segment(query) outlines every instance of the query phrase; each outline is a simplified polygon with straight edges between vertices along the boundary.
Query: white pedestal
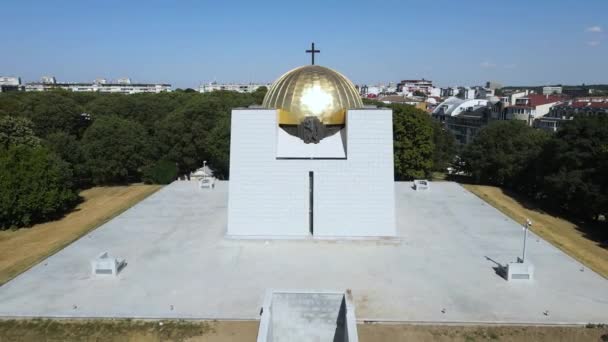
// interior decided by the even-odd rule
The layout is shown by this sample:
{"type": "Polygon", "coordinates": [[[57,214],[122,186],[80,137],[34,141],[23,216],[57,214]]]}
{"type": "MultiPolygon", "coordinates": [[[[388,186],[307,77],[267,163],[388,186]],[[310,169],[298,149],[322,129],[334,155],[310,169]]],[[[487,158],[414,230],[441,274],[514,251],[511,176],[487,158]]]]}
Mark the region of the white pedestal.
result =
{"type": "Polygon", "coordinates": [[[121,269],[125,264],[124,260],[119,261],[119,260],[110,256],[107,252],[102,252],[98,257],[91,261],[92,271],[92,275],[109,275],[116,276],[121,269]]]}
{"type": "Polygon", "coordinates": [[[507,281],[518,280],[533,280],[534,274],[534,265],[529,262],[522,263],[509,263],[507,267],[507,281]]]}
{"type": "Polygon", "coordinates": [[[215,178],[213,177],[203,177],[205,178],[201,178],[198,180],[199,186],[202,189],[214,189],[215,185],[215,178]]]}
{"type": "Polygon", "coordinates": [[[414,189],[417,191],[424,190],[428,190],[430,187],[430,182],[427,180],[414,180],[414,189]]]}

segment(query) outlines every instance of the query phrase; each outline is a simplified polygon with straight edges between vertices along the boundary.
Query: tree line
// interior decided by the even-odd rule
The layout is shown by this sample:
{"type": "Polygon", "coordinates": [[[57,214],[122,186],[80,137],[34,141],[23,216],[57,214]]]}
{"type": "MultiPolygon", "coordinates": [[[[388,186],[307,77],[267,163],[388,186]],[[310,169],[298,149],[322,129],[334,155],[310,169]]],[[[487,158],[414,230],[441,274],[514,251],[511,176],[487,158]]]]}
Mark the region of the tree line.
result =
{"type": "MultiPolygon", "coordinates": [[[[250,94],[222,91],[203,94],[189,91],[176,91],[171,93],[126,95],[116,94],[82,93],[64,91],[15,93],[0,93],[0,228],[26,226],[53,218],[69,210],[78,200],[77,191],[92,186],[143,182],[165,184],[200,167],[206,159],[220,178],[229,179],[230,112],[233,108],[262,103],[266,88],[250,94]]],[[[390,105],[363,99],[368,104],[391,107],[393,111],[394,162],[396,181],[430,177],[433,171],[445,171],[450,165],[476,182],[506,187],[580,217],[597,219],[608,214],[608,119],[604,117],[578,118],[565,124],[555,135],[531,128],[518,121],[498,121],[484,128],[472,143],[459,150],[451,133],[441,124],[432,120],[428,114],[411,106],[396,104],[390,105]]]]}
{"type": "MultiPolygon", "coordinates": [[[[120,94],[82,93],[58,90],[49,92],[0,93],[0,223],[0,229],[25,226],[55,218],[71,209],[78,201],[78,191],[87,187],[140,182],[167,184],[181,174],[186,174],[202,166],[204,159],[215,170],[217,177],[229,179],[230,112],[234,108],[261,104],[267,89],[263,87],[251,94],[223,91],[202,94],[188,91],[177,91],[169,93],[124,95],[120,94]]],[[[407,105],[394,105],[395,173],[397,179],[427,178],[434,169],[444,169],[452,157],[453,137],[424,112],[407,105]]]]}
{"type": "Polygon", "coordinates": [[[547,206],[582,219],[597,221],[608,214],[608,118],[604,116],[578,117],[574,120],[567,122],[554,134],[532,128],[519,121],[497,121],[482,129],[472,143],[466,146],[460,154],[457,166],[459,171],[471,176],[475,182],[509,188],[547,206]]]}

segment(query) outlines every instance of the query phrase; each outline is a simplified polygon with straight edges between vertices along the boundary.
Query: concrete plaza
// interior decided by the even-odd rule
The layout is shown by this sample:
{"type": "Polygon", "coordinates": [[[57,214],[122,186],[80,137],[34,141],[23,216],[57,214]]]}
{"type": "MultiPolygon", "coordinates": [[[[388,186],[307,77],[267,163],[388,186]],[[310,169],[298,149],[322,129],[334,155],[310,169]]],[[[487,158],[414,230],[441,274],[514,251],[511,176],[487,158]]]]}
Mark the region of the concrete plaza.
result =
{"type": "Polygon", "coordinates": [[[287,289],[352,290],[357,318],[361,320],[451,322],[562,323],[608,322],[608,281],[533,234],[528,239],[528,259],[534,263],[536,269],[534,281],[508,282],[494,272],[495,262],[503,264],[515,260],[521,253],[522,227],[455,183],[432,183],[430,191],[415,192],[409,183],[395,183],[398,240],[238,240],[225,238],[228,182],[220,182],[214,190],[201,190],[192,182],[175,182],[11,281],[0,288],[0,316],[191,318],[220,319],[257,319],[267,288],[287,289]],[[92,277],[89,261],[103,251],[126,260],[128,264],[118,277],[92,277]]]}

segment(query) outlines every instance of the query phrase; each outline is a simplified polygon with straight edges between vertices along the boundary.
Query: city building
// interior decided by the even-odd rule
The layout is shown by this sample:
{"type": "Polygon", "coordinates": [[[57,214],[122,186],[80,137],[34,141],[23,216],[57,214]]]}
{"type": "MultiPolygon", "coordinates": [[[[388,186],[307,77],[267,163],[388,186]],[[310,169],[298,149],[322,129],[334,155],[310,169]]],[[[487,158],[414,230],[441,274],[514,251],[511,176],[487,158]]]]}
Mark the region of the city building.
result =
{"type": "Polygon", "coordinates": [[[433,113],[433,116],[456,116],[463,112],[469,112],[475,110],[479,108],[488,106],[488,99],[463,99],[455,97],[450,97],[436,107],[433,113]]]}
{"type": "Polygon", "coordinates": [[[359,94],[363,97],[370,98],[376,98],[382,95],[393,95],[398,93],[398,88],[396,84],[392,82],[389,82],[388,85],[384,84],[368,85],[357,86],[356,88],[359,90],[359,94]]]}
{"type": "Polygon", "coordinates": [[[205,93],[224,90],[227,91],[233,91],[243,93],[251,93],[255,91],[261,87],[265,87],[269,88],[271,84],[249,83],[222,83],[212,82],[208,83],[199,85],[199,93],[205,93]]]}
{"type": "Polygon", "coordinates": [[[484,127],[492,120],[498,118],[493,109],[493,105],[488,99],[463,99],[455,97],[450,97],[443,102],[436,106],[432,113],[432,117],[445,125],[447,129],[453,133],[457,141],[462,144],[467,144],[471,142],[478,133],[480,129],[484,127]]]}
{"type": "Polygon", "coordinates": [[[526,96],[515,98],[515,104],[506,107],[505,119],[510,120],[514,119],[527,121],[528,125],[532,125],[534,120],[549,113],[550,108],[561,102],[564,98],[557,96],[551,95],[529,94],[526,96]]]}
{"type": "Polygon", "coordinates": [[[515,91],[510,91],[504,92],[500,99],[506,106],[511,106],[516,104],[517,99],[526,97],[529,93],[530,94],[529,90],[513,90],[515,91]]]}
{"type": "Polygon", "coordinates": [[[576,102],[600,102],[600,103],[604,102],[608,103],[608,96],[585,96],[583,97],[578,97],[576,98],[576,102]]]}
{"type": "MultiPolygon", "coordinates": [[[[480,130],[494,120],[521,120],[532,126],[550,130],[556,130],[562,118],[557,116],[542,120],[550,111],[553,107],[563,102],[563,96],[534,94],[526,90],[509,92],[501,97],[492,96],[493,91],[487,87],[461,88],[460,88],[457,96],[450,97],[435,107],[432,113],[433,118],[443,123],[455,136],[458,142],[465,144],[470,143],[480,130]],[[472,96],[472,91],[475,91],[475,98],[466,98],[472,96]]],[[[588,108],[600,108],[605,102],[593,102],[597,106],[588,108]]]]}
{"type": "Polygon", "coordinates": [[[382,87],[378,86],[374,86],[362,85],[359,89],[360,95],[364,97],[373,98],[377,97],[379,94],[383,92],[383,91],[382,87]]]}
{"type": "Polygon", "coordinates": [[[36,82],[26,83],[25,87],[25,91],[47,91],[57,89],[62,89],[75,92],[90,92],[113,93],[129,94],[146,93],[158,93],[171,91],[171,84],[167,84],[155,83],[151,84],[145,83],[131,83],[130,78],[122,78],[113,83],[109,82],[103,78],[99,78],[91,83],[60,83],[56,81],[55,77],[49,76],[43,76],[40,82],[36,82]]]}
{"type": "Polygon", "coordinates": [[[437,93],[433,90],[436,88],[431,88],[431,94],[428,96],[436,96],[446,98],[452,97],[456,97],[467,100],[474,99],[485,99],[489,97],[494,96],[494,89],[479,86],[469,87],[459,86],[461,87],[455,87],[439,88],[437,93]]]}
{"type": "Polygon", "coordinates": [[[424,78],[419,80],[403,80],[397,84],[396,92],[405,93],[411,93],[419,91],[425,94],[430,94],[430,89],[434,88],[431,80],[425,80],[424,78]]]}
{"type": "Polygon", "coordinates": [[[588,88],[584,86],[579,86],[581,87],[569,87],[563,88],[562,93],[573,97],[577,97],[588,96],[593,93],[593,90],[588,88]]]}
{"type": "Polygon", "coordinates": [[[608,100],[602,101],[579,100],[558,104],[550,108],[549,113],[541,117],[534,120],[534,127],[552,132],[556,132],[564,122],[576,119],[577,117],[594,116],[603,115],[608,116],[608,100]]]}
{"type": "Polygon", "coordinates": [[[486,82],[486,88],[493,90],[500,89],[502,88],[502,84],[498,83],[500,82],[493,81],[490,81],[486,82]]]}
{"type": "Polygon", "coordinates": [[[21,82],[21,78],[20,77],[8,76],[0,76],[0,92],[16,91],[20,91],[24,88],[21,82]]]}
{"type": "Polygon", "coordinates": [[[41,83],[48,84],[53,84],[57,83],[56,78],[53,76],[42,76],[41,79],[41,83]]]}
{"type": "Polygon", "coordinates": [[[429,92],[427,94],[428,96],[433,97],[440,97],[441,95],[441,88],[437,87],[431,87],[433,88],[429,88],[429,92]]]}
{"type": "Polygon", "coordinates": [[[488,87],[476,86],[472,88],[475,90],[475,98],[482,98],[480,99],[486,98],[490,98],[495,96],[495,89],[488,87]]]}
{"type": "Polygon", "coordinates": [[[476,98],[476,91],[474,88],[466,87],[460,87],[459,90],[457,97],[467,100],[471,100],[476,98]]]}
{"type": "Polygon", "coordinates": [[[440,90],[440,94],[439,96],[443,98],[447,98],[457,96],[459,92],[459,88],[457,87],[448,87],[446,88],[441,88],[440,90]]]}
{"type": "Polygon", "coordinates": [[[542,94],[545,95],[561,94],[563,89],[563,87],[559,86],[544,86],[542,89],[542,94]]]}
{"type": "Polygon", "coordinates": [[[132,83],[130,78],[118,78],[116,82],[117,84],[128,85],[132,83]]]}
{"type": "Polygon", "coordinates": [[[393,82],[389,82],[387,86],[385,87],[384,92],[388,94],[394,94],[398,92],[398,89],[397,84],[396,84],[393,82]]]}

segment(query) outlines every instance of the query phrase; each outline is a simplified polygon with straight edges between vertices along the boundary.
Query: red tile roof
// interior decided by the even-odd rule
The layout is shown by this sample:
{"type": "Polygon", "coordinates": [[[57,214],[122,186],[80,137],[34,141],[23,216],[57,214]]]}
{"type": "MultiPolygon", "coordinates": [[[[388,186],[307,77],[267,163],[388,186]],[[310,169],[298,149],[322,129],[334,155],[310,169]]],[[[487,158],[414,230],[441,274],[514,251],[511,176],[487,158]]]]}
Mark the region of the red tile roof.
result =
{"type": "Polygon", "coordinates": [[[608,108],[608,102],[587,102],[577,101],[568,106],[578,108],[586,108],[584,107],[591,108],[608,108]]]}
{"type": "Polygon", "coordinates": [[[529,101],[528,105],[534,107],[541,105],[558,102],[562,101],[562,98],[558,96],[547,95],[535,94],[530,94],[526,97],[530,100],[529,101]]]}

